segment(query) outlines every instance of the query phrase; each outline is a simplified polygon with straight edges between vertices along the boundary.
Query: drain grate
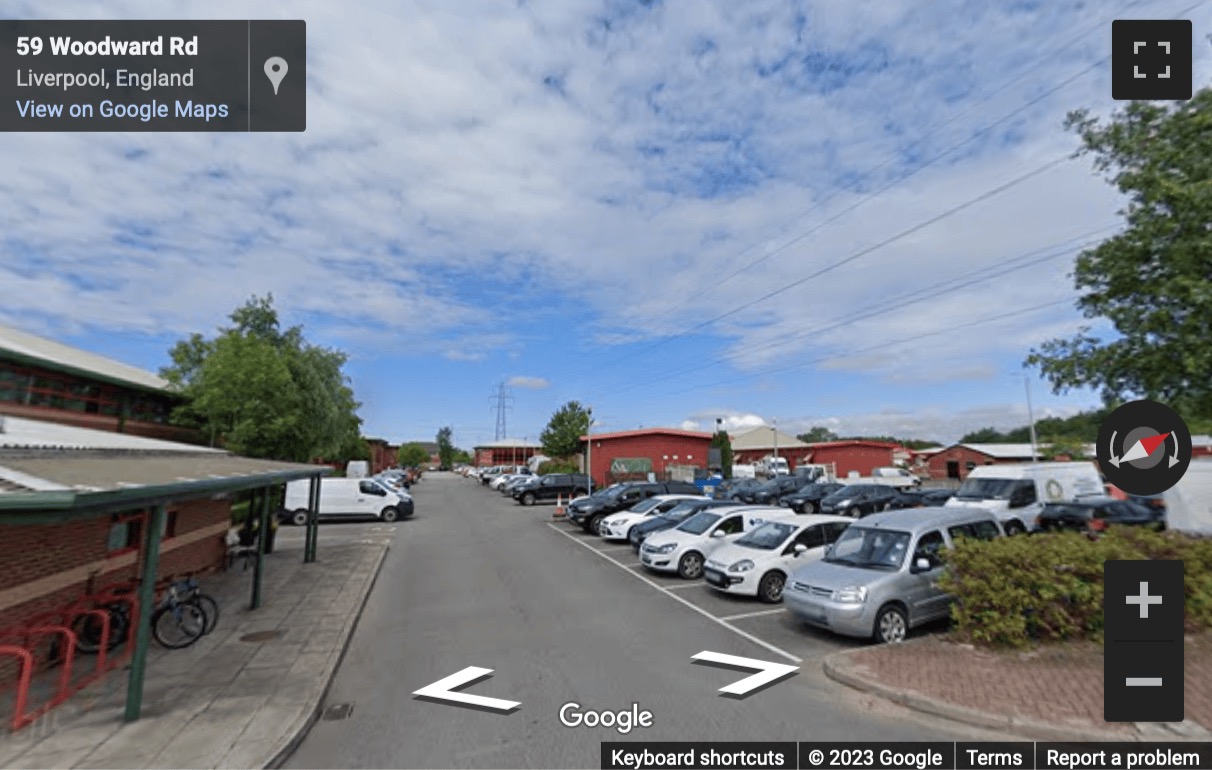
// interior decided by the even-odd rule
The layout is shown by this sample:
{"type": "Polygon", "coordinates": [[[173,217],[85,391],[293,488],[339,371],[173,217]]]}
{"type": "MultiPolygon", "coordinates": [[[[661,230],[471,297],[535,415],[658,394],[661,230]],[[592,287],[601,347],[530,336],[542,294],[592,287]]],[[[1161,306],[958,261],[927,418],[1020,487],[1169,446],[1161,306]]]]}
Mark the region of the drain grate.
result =
{"type": "Polygon", "coordinates": [[[343,703],[341,704],[334,704],[325,708],[322,714],[322,720],[327,721],[336,721],[346,719],[351,715],[353,707],[353,703],[343,703]]]}
{"type": "Polygon", "coordinates": [[[281,636],[282,632],[278,630],[269,630],[250,633],[240,637],[240,642],[259,643],[274,640],[281,636]]]}

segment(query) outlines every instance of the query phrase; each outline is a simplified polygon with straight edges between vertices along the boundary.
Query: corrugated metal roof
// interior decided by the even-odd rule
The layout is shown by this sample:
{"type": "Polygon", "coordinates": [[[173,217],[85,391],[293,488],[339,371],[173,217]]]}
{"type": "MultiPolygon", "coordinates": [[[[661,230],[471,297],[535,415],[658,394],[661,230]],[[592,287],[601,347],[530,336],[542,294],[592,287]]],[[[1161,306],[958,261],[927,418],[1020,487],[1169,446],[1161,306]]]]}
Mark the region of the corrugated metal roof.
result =
{"type": "Polygon", "coordinates": [[[808,444],[794,437],[768,426],[760,426],[737,436],[730,441],[733,451],[746,451],[772,449],[775,447],[775,437],[777,434],[777,448],[782,449],[793,449],[808,448],[808,444]]]}
{"type": "MultiPolygon", "coordinates": [[[[650,435],[668,435],[706,439],[710,440],[713,434],[709,433],[669,428],[648,428],[625,431],[598,433],[592,433],[593,441],[650,435]]],[[[582,435],[579,440],[584,441],[588,440],[588,436],[582,435]]]]}
{"type": "MultiPolygon", "coordinates": [[[[1030,459],[1032,455],[1032,446],[1028,443],[965,443],[956,445],[999,459],[1030,459]]],[[[1037,453],[1050,446],[1049,444],[1039,443],[1037,447],[1037,453]]]]}
{"type": "Polygon", "coordinates": [[[245,477],[292,470],[317,471],[316,466],[269,460],[247,458],[222,452],[218,453],[200,451],[195,453],[171,452],[140,454],[84,450],[50,450],[32,451],[0,450],[0,477],[22,475],[68,490],[95,492],[153,486],[173,485],[186,482],[245,477]]]}
{"type": "Polygon", "coordinates": [[[0,356],[6,351],[26,357],[40,360],[53,367],[66,367],[92,373],[106,379],[124,382],[138,387],[159,390],[171,390],[171,384],[159,376],[139,368],[58,342],[20,331],[11,327],[0,325],[0,356]]]}
{"type": "Polygon", "coordinates": [[[129,434],[96,430],[37,420],[0,415],[0,449],[47,449],[140,451],[226,454],[223,450],[142,437],[129,434]]]}

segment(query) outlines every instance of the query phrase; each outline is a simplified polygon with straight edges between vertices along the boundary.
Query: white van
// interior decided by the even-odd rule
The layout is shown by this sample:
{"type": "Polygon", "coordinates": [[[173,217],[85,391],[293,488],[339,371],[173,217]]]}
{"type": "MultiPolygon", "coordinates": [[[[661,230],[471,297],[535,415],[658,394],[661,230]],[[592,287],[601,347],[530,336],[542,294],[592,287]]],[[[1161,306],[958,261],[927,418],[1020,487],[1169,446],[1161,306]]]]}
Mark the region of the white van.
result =
{"type": "Polygon", "coordinates": [[[1179,483],[1162,495],[1166,505],[1166,529],[1192,534],[1212,535],[1212,460],[1193,460],[1179,483]]]}
{"type": "Polygon", "coordinates": [[[974,468],[953,496],[945,503],[946,507],[963,506],[976,506],[992,512],[997,516],[1007,535],[1021,534],[1036,528],[1035,521],[1045,502],[1071,501],[1087,497],[1100,497],[1106,494],[1100,475],[1091,462],[1049,462],[1041,463],[990,465],[974,468]]]}
{"type": "MultiPolygon", "coordinates": [[[[401,490],[392,490],[386,485],[375,479],[339,478],[321,478],[319,514],[321,518],[339,518],[374,517],[387,523],[413,514],[414,506],[412,498],[401,490]]],[[[279,514],[282,520],[301,526],[307,523],[310,480],[287,482],[284,510],[279,514]]]]}
{"type": "Polygon", "coordinates": [[[346,478],[364,478],[368,477],[370,472],[369,463],[364,461],[348,461],[346,468],[346,478]]]}

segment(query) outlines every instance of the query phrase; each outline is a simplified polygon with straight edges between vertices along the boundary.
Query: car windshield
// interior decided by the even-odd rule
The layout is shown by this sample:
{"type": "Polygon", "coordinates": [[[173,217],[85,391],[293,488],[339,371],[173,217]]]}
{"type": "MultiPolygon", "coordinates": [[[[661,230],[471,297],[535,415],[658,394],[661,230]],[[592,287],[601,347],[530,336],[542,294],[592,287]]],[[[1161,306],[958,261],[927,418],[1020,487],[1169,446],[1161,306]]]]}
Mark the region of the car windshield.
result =
{"type": "Polygon", "coordinates": [[[630,512],[637,513],[648,513],[665,501],[655,497],[651,497],[640,501],[627,510],[630,512]]]}
{"type": "Polygon", "coordinates": [[[681,503],[670,509],[660,514],[661,517],[677,521],[681,521],[699,510],[699,504],[695,502],[681,503]]]}
{"type": "Polygon", "coordinates": [[[1019,480],[1012,479],[968,478],[955,493],[955,498],[971,500],[1009,500],[1012,492],[1019,480]]]}
{"type": "Polygon", "coordinates": [[[833,546],[824,560],[830,563],[842,564],[852,566],[894,570],[900,568],[904,560],[910,539],[910,533],[852,526],[846,529],[833,546]]]}
{"type": "Polygon", "coordinates": [[[722,517],[719,514],[708,511],[702,511],[692,516],[676,528],[679,530],[697,535],[702,534],[722,517]]]}
{"type": "Polygon", "coordinates": [[[777,522],[767,522],[737,540],[735,544],[763,550],[772,550],[778,547],[798,528],[794,524],[777,522]]]}
{"type": "Polygon", "coordinates": [[[781,482],[778,478],[764,482],[755,488],[759,491],[777,491],[780,487],[781,482]]]}

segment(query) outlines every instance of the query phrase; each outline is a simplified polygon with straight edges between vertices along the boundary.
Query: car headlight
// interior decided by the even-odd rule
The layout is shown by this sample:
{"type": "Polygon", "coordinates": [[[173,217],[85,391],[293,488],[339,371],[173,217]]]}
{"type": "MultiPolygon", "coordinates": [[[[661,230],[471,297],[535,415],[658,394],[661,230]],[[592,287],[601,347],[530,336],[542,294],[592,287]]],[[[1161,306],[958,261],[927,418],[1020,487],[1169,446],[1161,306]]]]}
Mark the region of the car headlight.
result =
{"type": "Polygon", "coordinates": [[[654,548],[650,548],[650,552],[661,554],[667,554],[676,549],[676,543],[668,543],[654,548]]]}
{"type": "Polygon", "coordinates": [[[834,600],[840,603],[864,603],[868,595],[868,590],[866,586],[849,586],[840,589],[835,593],[834,600]]]}
{"type": "Polygon", "coordinates": [[[837,507],[844,507],[850,505],[852,501],[849,499],[844,499],[835,502],[834,505],[837,507]]]}
{"type": "Polygon", "coordinates": [[[738,561],[729,566],[728,571],[731,572],[746,572],[754,569],[754,562],[749,559],[744,559],[739,561],[738,561]]]}

